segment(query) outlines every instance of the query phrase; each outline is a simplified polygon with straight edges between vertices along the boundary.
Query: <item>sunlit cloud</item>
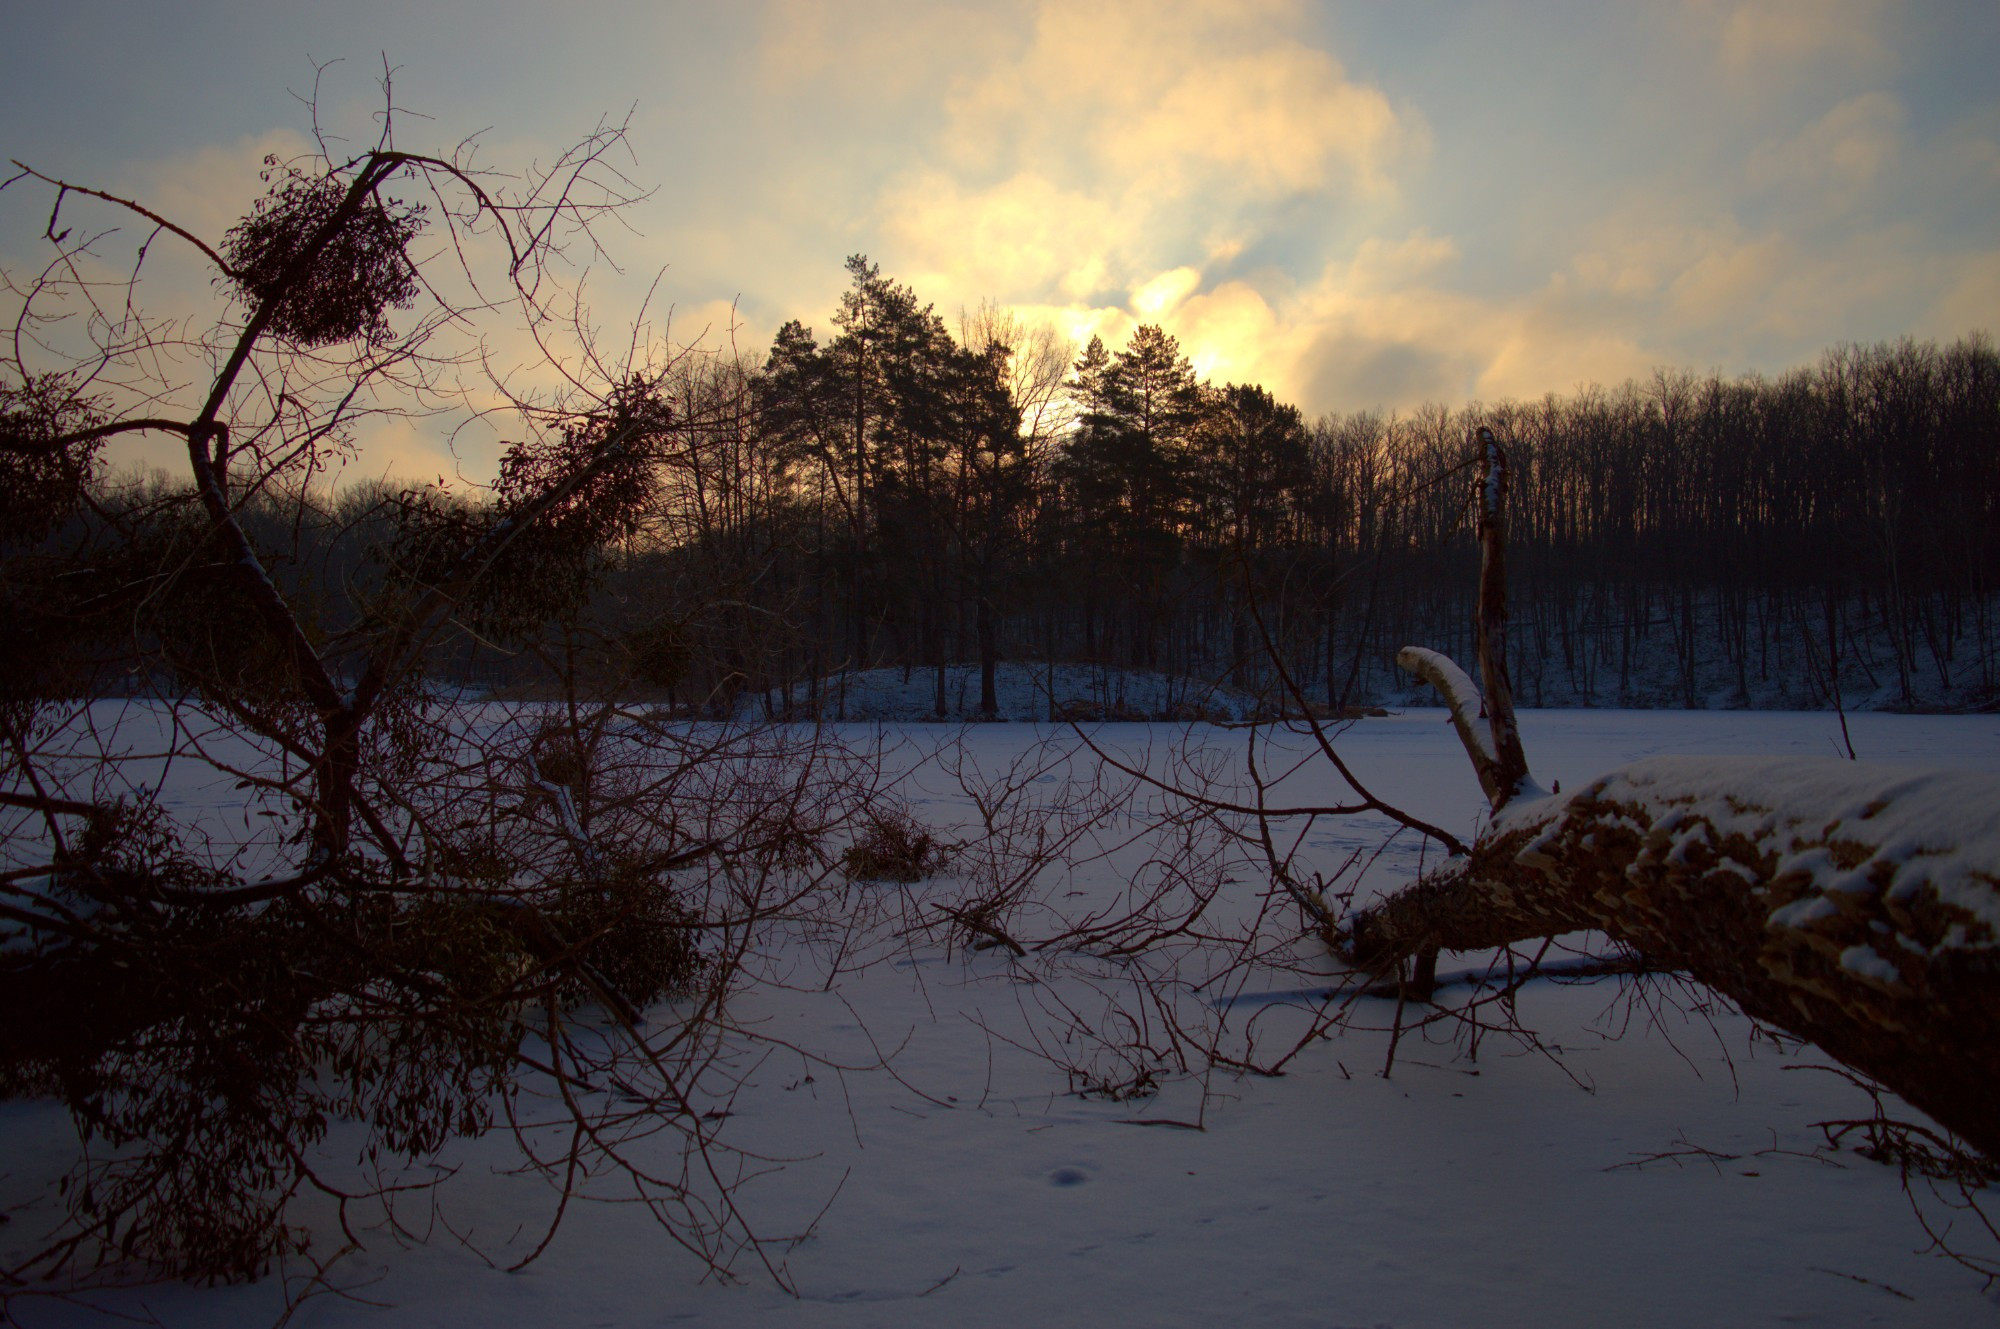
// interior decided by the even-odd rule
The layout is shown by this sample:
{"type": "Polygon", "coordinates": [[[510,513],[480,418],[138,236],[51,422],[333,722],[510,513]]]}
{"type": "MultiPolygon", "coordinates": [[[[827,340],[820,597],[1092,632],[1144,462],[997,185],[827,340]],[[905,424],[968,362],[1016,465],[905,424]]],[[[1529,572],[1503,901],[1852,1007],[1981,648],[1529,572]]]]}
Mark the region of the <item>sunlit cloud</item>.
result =
{"type": "Polygon", "coordinates": [[[1121,216],[1119,202],[1064,189],[1040,174],[1022,173],[986,187],[968,189],[963,181],[944,171],[927,169],[902,177],[884,194],[879,211],[883,234],[911,270],[905,274],[929,292],[941,288],[961,301],[983,294],[1012,301],[1054,291],[1080,300],[1104,288],[1113,269],[1127,266],[1125,244],[1134,220],[1121,216]]]}
{"type": "Polygon", "coordinates": [[[1387,189],[1392,158],[1404,147],[1405,132],[1381,91],[1350,82],[1331,53],[1306,46],[1296,34],[1300,7],[1290,4],[1125,3],[1090,6],[1048,3],[1034,10],[1031,40],[1017,58],[1001,61],[966,82],[947,102],[949,155],[973,170],[1034,160],[1066,175],[1085,174],[1116,189],[1138,187],[1177,199],[1224,175],[1237,195],[1254,198],[1318,190],[1337,178],[1367,190],[1387,189]]]}
{"type": "Polygon", "coordinates": [[[1026,16],[1025,39],[983,58],[976,53],[944,101],[941,123],[922,145],[922,161],[898,176],[882,194],[879,214],[899,256],[941,286],[946,301],[990,296],[1014,302],[1123,295],[1167,269],[1201,266],[1241,251],[1273,204],[1334,189],[1373,199],[1393,193],[1396,169],[1422,148],[1422,133],[1405,124],[1381,91],[1350,81],[1334,56],[1301,40],[1299,5],[1043,4],[1026,16]]]}
{"type": "MultiPolygon", "coordinates": [[[[946,317],[991,300],[1074,341],[1121,346],[1141,323],[1160,323],[1208,378],[1262,384],[1312,413],[1571,390],[1668,365],[1779,370],[1835,342],[1992,329],[2000,303],[2000,97],[1970,52],[2000,31],[1984,0],[1907,9],[1879,0],[1709,0],[1593,11],[1589,19],[1294,0],[916,3],[778,1],[621,16],[611,45],[601,23],[543,35],[509,67],[426,87],[464,57],[453,44],[390,54],[413,65],[398,93],[439,118],[399,124],[411,142],[434,148],[489,125],[481,156],[502,167],[548,158],[600,116],[635,104],[632,178],[660,191],[607,233],[608,257],[577,246],[568,279],[587,278],[585,306],[557,358],[575,376],[693,342],[760,364],[780,323],[796,317],[828,336],[849,253],[864,252],[946,317]]],[[[257,194],[260,158],[309,147],[299,108],[281,98],[216,112],[172,152],[106,158],[109,130],[71,143],[92,164],[68,172],[133,193],[216,240],[257,194]]],[[[320,119],[360,146],[380,129],[371,77],[383,40],[333,8],[294,34],[303,51],[351,58],[325,85],[320,119]]],[[[504,428],[453,431],[440,417],[370,442],[367,459],[435,477],[490,468],[504,428]]],[[[482,330],[485,363],[523,396],[562,389],[517,318],[497,313],[482,330]]],[[[155,267],[146,294],[215,300],[199,265],[155,267]]],[[[0,196],[10,272],[43,221],[0,196]]],[[[468,371],[466,404],[502,420],[506,396],[468,371]]],[[[7,105],[26,106],[41,68],[15,56],[7,105]]]]}
{"type": "Polygon", "coordinates": [[[1050,5],[1032,6],[1017,37],[971,57],[945,97],[937,130],[920,139],[919,159],[885,183],[875,206],[886,257],[924,296],[948,307],[994,298],[1080,342],[1095,334],[1119,345],[1140,322],[1164,323],[1203,373],[1282,385],[1311,334],[1283,293],[1301,277],[1283,266],[1248,274],[1229,270],[1239,257],[1298,225],[1291,204],[1343,213],[1394,208],[1400,175],[1423,161],[1429,142],[1420,119],[1397,109],[1383,91],[1352,79],[1333,52],[1308,42],[1303,7],[1294,3],[1050,5]]]}
{"type": "Polygon", "coordinates": [[[1191,266],[1182,266],[1160,274],[1134,288],[1130,298],[1130,306],[1136,314],[1146,318],[1157,319],[1169,313],[1200,285],[1201,273],[1191,266]]]}
{"type": "MultiPolygon", "coordinates": [[[[917,138],[916,160],[883,183],[874,206],[887,262],[944,307],[994,298],[1077,339],[1098,334],[1115,346],[1141,322],[1162,323],[1203,374],[1262,383],[1310,408],[1407,407],[1426,398],[1531,394],[1641,373],[1707,346],[1714,361],[1741,358],[1757,338],[1836,340],[1885,271],[1846,272],[1782,223],[1782,210],[1814,209],[1814,224],[1870,201],[1907,147],[1907,112],[1892,91],[1865,87],[1823,102],[1811,116],[1777,115],[1762,138],[1718,139],[1714,151],[1739,161],[1745,188],[1781,213],[1749,220],[1721,184],[1688,186],[1673,174],[1648,182],[1643,160],[1620,164],[1633,181],[1609,213],[1575,215],[1572,258],[1537,284],[1500,292],[1462,266],[1463,240],[1425,223],[1416,192],[1434,143],[1421,109],[1349,74],[1337,51],[1310,39],[1301,5],[1035,6],[1011,35],[964,63],[942,98],[938,128],[917,138]]],[[[1775,79],[1830,73],[1852,85],[1895,67],[1878,5],[1843,3],[1837,24],[1817,4],[1694,5],[1690,11],[1727,78],[1753,68],[1775,79]]],[[[818,29],[812,57],[850,78],[856,52],[818,29]]],[[[1866,246],[1851,238],[1840,247],[1844,262],[1866,246]]]]}

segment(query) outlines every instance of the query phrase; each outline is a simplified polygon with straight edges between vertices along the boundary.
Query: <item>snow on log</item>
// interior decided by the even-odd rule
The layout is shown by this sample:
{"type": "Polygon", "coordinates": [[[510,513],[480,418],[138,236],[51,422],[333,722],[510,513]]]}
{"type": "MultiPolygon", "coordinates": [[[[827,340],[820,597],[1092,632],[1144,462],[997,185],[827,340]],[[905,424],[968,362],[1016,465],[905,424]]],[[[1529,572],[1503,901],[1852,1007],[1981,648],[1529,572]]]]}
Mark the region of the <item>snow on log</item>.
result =
{"type": "MultiPolygon", "coordinates": [[[[1397,665],[1432,686],[1445,700],[1458,735],[1467,752],[1491,806],[1498,810],[1516,799],[1537,799],[1546,794],[1528,775],[1524,756],[1514,768],[1504,762],[1485,720],[1486,704],[1476,683],[1445,654],[1422,647],[1406,646],[1397,653],[1397,665]]],[[[1505,722],[1511,733],[1513,721],[1510,708],[1505,722]]]]}
{"type": "Polygon", "coordinates": [[[1476,765],[1482,760],[1488,764],[1498,763],[1490,739],[1478,723],[1484,713],[1483,699],[1474,681],[1445,654],[1425,648],[1406,645],[1398,652],[1396,660],[1399,667],[1428,683],[1442,696],[1450,710],[1453,724],[1476,765]]]}
{"type": "Polygon", "coordinates": [[[1351,917],[1338,941],[1355,963],[1381,970],[1431,949],[1478,950],[1585,928],[1600,929],[1660,966],[1684,971],[1735,1001],[1748,1014],[1814,1042],[1832,1056],[1883,1083],[1993,1159],[2000,1154],[2000,881],[2000,775],[1891,768],[1830,759],[1664,757],[1623,767],[1566,797],[1517,801],[1501,811],[1467,856],[1351,917]]]}

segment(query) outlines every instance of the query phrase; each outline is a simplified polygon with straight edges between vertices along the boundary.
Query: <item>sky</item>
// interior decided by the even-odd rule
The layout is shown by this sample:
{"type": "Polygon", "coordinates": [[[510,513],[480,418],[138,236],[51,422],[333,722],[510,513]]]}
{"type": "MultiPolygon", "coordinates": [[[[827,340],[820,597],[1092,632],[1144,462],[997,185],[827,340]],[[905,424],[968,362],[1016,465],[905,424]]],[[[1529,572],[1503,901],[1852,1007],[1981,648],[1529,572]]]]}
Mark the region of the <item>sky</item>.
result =
{"type": "MultiPolygon", "coordinates": [[[[857,252],[947,315],[988,300],[1116,349],[1139,323],[1161,323],[1208,378],[1262,384],[1312,415],[1563,393],[1668,368],[1778,373],[1843,342],[1955,337],[2000,325],[2000,5],[1990,0],[1648,0],[1644,3],[981,2],[977,3],[478,3],[66,2],[16,5],[0,55],[0,156],[139,198],[215,241],[257,195],[260,158],[308,148],[316,64],[320,123],[367,141],[385,58],[393,68],[399,146],[443,150],[476,133],[490,165],[547,161],[605,119],[630,122],[625,172],[647,190],[588,275],[593,319],[628,330],[651,289],[649,328],[761,358],[779,324],[796,317],[824,333],[857,252]]],[[[0,261],[17,272],[33,261],[48,199],[0,196],[0,261]]],[[[435,441],[409,438],[388,466],[420,472],[435,441]]]]}

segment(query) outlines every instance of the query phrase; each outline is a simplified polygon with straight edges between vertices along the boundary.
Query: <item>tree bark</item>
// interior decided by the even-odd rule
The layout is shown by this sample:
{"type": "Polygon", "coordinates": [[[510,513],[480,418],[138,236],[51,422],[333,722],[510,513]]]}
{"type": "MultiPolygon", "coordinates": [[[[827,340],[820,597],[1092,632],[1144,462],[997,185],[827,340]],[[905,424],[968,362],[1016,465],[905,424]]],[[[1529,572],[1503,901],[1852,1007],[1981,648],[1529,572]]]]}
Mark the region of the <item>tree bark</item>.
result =
{"type": "Polygon", "coordinates": [[[1479,514],[1476,526],[1482,557],[1476,624],[1476,648],[1492,741],[1493,766],[1488,794],[1496,811],[1516,795],[1527,792],[1529,770],[1515,717],[1511,683],[1506,666],[1507,607],[1505,545],[1507,496],[1511,482],[1507,458],[1490,427],[1478,426],[1474,439],[1480,450],[1479,514]]]}
{"type": "Polygon", "coordinates": [[[1437,949],[1478,950],[1593,928],[1636,950],[1650,965],[1687,972],[1759,1019],[1810,1041],[1845,1064],[1875,1079],[1989,1156],[2000,1155],[2000,876],[2000,777],[1969,773],[1926,773],[1827,759],[1659,758],[1614,771],[1567,798],[1526,801],[1497,819],[1466,857],[1350,918],[1338,941],[1355,964],[1379,971],[1437,949]]]}

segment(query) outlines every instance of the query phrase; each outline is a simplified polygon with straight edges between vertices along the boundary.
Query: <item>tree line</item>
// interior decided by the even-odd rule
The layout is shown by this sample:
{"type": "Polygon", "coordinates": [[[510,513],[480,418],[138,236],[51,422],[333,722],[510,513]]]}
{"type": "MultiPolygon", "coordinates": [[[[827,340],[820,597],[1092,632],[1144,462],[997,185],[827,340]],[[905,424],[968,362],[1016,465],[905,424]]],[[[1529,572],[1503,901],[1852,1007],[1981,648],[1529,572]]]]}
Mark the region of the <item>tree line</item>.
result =
{"type": "Polygon", "coordinates": [[[890,665],[931,672],[943,714],[945,664],[980,662],[988,710],[994,661],[1083,660],[1270,688],[1275,658],[1333,709],[1394,690],[1393,654],[1410,640],[1461,650],[1472,619],[1469,427],[1489,424],[1514,458],[1515,672],[1526,705],[1990,705],[2000,681],[1995,618],[2000,545],[2000,361],[1989,338],[1837,347],[1814,365],[1770,378],[1660,370],[1650,380],[1521,402],[1306,417],[1258,385],[1205,383],[1160,327],[1143,326],[1116,352],[1095,339],[1080,353],[990,307],[947,323],[859,256],[827,340],[790,322],[756,370],[707,361],[665,388],[682,418],[714,422],[668,483],[658,537],[620,565],[609,628],[672,647],[678,695],[732,704],[747,691],[777,713],[823,706],[817,683],[843,670],[890,665]]]}
{"type": "MultiPolygon", "coordinates": [[[[795,320],[779,330],[762,365],[690,355],[620,388],[617,409],[675,435],[620,530],[585,533],[561,566],[569,590],[544,587],[520,621],[562,607],[565,659],[508,640],[509,601],[538,594],[529,580],[504,578],[480,625],[433,661],[438,674],[481,686],[530,687],[569,668],[621,679],[696,713],[841,714],[840,674],[885,665],[928,674],[938,714],[953,710],[945,667],[980,665],[979,711],[993,712],[997,662],[1078,661],[1167,672],[1276,694],[1278,666],[1331,711],[1396,695],[1395,650],[1414,641],[1462,654],[1473,617],[1468,430],[1485,423],[1513,458],[1513,673],[1523,705],[1983,707],[2000,697],[2000,360],[1989,338],[1841,347],[1778,377],[1659,370],[1649,380],[1526,401],[1306,417],[1258,385],[1206,383],[1163,329],[1143,325],[1115,352],[1095,338],[1082,351],[990,305],[948,321],[859,255],[826,337],[795,320]]],[[[376,486],[348,487],[329,501],[270,505],[297,574],[330,594],[362,596],[422,558],[423,533],[507,502],[376,486]]]]}

